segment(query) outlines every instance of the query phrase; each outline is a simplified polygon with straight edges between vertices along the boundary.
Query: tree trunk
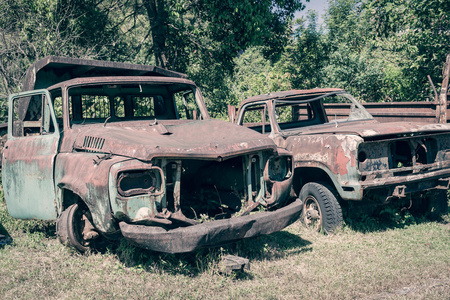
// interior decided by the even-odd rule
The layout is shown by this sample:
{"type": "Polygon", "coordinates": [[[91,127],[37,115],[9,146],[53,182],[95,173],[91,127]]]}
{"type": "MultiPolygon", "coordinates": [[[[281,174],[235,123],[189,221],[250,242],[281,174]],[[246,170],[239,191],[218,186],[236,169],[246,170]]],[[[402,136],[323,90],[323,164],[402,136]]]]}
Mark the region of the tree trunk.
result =
{"type": "Polygon", "coordinates": [[[166,27],[167,13],[165,10],[164,0],[143,0],[143,4],[147,12],[151,28],[151,32],[153,44],[152,49],[155,56],[156,65],[162,68],[167,69],[166,44],[166,27]]]}

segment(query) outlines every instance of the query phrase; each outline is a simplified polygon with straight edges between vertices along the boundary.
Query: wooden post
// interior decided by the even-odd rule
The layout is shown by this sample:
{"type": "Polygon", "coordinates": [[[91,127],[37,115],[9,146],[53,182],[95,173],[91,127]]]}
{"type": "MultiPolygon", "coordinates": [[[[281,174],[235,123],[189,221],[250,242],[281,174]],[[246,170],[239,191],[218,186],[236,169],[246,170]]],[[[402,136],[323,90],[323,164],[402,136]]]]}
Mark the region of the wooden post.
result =
{"type": "Polygon", "coordinates": [[[232,105],[228,105],[228,114],[229,120],[232,124],[233,123],[236,121],[236,107],[232,105]]]}
{"type": "Polygon", "coordinates": [[[450,68],[450,54],[448,54],[446,59],[446,63],[444,65],[443,74],[443,78],[440,95],[439,96],[439,114],[437,120],[438,123],[447,123],[447,104],[448,88],[449,84],[450,68]]]}

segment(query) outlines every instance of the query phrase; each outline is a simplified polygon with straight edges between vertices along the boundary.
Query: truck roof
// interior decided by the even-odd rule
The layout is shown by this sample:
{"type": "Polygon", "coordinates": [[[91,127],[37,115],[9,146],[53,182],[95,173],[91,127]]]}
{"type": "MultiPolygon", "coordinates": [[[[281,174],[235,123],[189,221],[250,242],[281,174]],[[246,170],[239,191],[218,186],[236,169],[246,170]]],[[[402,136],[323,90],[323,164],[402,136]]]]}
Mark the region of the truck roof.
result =
{"type": "Polygon", "coordinates": [[[76,78],[111,76],[157,76],[183,78],[188,77],[185,74],[164,69],[156,66],[132,64],[107,61],[74,58],[53,56],[48,56],[31,65],[26,73],[22,90],[27,91],[38,89],[46,88],[64,81],[76,78]]]}
{"type": "Polygon", "coordinates": [[[61,87],[65,85],[70,87],[84,85],[82,86],[105,84],[149,84],[147,83],[156,84],[183,84],[187,85],[196,86],[194,82],[190,80],[184,78],[166,77],[155,77],[149,78],[149,76],[102,76],[104,77],[84,78],[77,78],[68,80],[48,87],[49,90],[52,90],[61,87]]]}

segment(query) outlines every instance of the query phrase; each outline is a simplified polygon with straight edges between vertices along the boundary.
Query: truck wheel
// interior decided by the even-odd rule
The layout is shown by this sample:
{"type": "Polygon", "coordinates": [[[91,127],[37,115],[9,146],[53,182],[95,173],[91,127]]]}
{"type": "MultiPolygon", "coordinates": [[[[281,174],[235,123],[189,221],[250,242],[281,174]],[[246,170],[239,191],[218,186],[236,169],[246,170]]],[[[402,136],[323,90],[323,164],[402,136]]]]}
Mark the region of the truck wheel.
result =
{"type": "Polygon", "coordinates": [[[91,222],[88,217],[90,214],[84,204],[73,204],[63,211],[57,222],[57,234],[61,243],[68,245],[83,253],[89,249],[92,240],[98,237],[98,233],[91,231],[89,235],[86,234],[86,228],[93,227],[91,222]]]}
{"type": "Polygon", "coordinates": [[[327,234],[332,234],[336,229],[341,227],[343,222],[342,211],[336,197],[337,197],[327,185],[320,183],[311,182],[304,185],[300,193],[300,198],[303,202],[303,209],[301,217],[301,222],[308,228],[312,230],[325,232],[327,234]]]}

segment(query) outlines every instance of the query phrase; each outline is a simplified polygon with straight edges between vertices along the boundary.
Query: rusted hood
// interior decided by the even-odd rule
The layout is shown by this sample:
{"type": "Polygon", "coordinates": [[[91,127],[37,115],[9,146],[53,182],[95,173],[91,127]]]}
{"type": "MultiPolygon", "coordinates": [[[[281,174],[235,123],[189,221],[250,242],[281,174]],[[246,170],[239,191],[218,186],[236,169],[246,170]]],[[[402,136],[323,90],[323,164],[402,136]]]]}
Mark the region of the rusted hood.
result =
{"type": "Polygon", "coordinates": [[[367,121],[353,121],[342,123],[337,123],[333,122],[321,125],[303,128],[299,128],[298,133],[303,134],[353,134],[370,139],[386,136],[390,136],[402,134],[421,134],[441,132],[450,132],[450,125],[446,124],[419,123],[411,122],[402,122],[380,123],[374,120],[369,120],[367,121]]]}
{"type": "Polygon", "coordinates": [[[189,158],[224,159],[245,153],[267,149],[273,151],[277,150],[275,144],[268,138],[252,130],[223,121],[217,120],[191,121],[190,122],[176,121],[165,122],[160,120],[156,125],[152,121],[135,123],[109,123],[105,126],[99,124],[92,126],[85,125],[76,138],[74,144],[74,149],[115,154],[145,160],[150,160],[154,157],[168,157],[189,158]]]}

